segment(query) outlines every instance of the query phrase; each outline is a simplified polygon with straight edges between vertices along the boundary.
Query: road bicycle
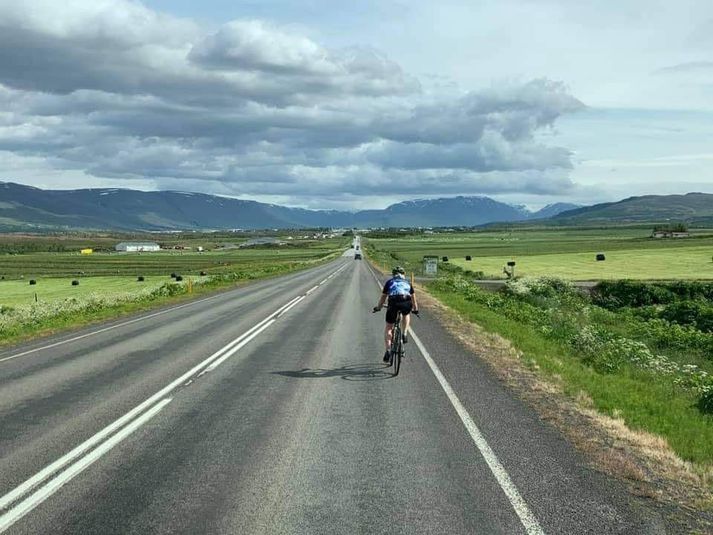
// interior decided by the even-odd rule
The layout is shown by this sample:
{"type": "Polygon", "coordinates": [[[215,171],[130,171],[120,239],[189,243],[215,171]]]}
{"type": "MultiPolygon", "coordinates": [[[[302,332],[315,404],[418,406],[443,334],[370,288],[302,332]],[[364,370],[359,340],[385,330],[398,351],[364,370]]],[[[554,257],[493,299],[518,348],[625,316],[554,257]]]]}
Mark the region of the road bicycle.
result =
{"type": "Polygon", "coordinates": [[[389,365],[394,367],[394,371],[393,375],[397,376],[399,372],[402,359],[404,355],[403,341],[401,327],[402,314],[398,310],[392,333],[389,365]]]}
{"type": "MultiPolygon", "coordinates": [[[[391,346],[389,352],[389,358],[388,365],[394,368],[393,376],[397,376],[399,372],[402,359],[404,358],[404,348],[401,324],[402,315],[400,311],[397,311],[397,314],[392,331],[391,346]]],[[[418,312],[414,311],[411,313],[418,316],[418,312]]],[[[379,310],[374,307],[373,312],[377,312],[379,310]]]]}

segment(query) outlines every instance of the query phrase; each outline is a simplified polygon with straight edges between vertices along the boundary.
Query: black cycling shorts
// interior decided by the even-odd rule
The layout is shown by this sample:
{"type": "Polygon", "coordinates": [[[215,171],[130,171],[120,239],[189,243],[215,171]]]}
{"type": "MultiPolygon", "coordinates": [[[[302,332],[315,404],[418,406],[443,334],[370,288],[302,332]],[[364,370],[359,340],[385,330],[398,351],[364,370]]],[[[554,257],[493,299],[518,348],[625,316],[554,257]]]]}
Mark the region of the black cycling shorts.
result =
{"type": "Polygon", "coordinates": [[[407,315],[411,313],[412,309],[412,302],[409,296],[409,298],[401,300],[395,300],[389,299],[388,305],[386,313],[386,323],[391,324],[395,324],[397,316],[397,312],[400,311],[402,315],[407,315]]]}

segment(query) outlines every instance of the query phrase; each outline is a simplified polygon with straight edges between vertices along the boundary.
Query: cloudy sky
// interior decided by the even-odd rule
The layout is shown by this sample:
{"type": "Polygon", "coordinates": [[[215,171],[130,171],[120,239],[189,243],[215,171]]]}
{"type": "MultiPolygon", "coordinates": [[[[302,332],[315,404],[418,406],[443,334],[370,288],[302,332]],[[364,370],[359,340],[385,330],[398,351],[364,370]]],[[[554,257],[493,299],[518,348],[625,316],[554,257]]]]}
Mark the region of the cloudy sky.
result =
{"type": "Polygon", "coordinates": [[[713,192],[713,1],[604,0],[575,2],[567,0],[362,0],[354,3],[331,0],[61,0],[0,0],[0,179],[49,188],[112,187],[198,191],[305,207],[350,209],[383,206],[402,199],[481,194],[534,207],[560,200],[586,204],[646,193],[713,192]]]}

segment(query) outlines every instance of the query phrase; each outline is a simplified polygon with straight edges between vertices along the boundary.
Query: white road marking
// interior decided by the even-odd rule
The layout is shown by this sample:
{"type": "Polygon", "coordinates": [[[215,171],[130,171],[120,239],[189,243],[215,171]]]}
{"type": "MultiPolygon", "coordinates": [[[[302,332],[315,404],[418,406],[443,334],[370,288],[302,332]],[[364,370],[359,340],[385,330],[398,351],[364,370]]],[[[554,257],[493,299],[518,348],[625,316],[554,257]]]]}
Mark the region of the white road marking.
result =
{"type": "Polygon", "coordinates": [[[537,520],[522,497],[503,466],[490,446],[446,379],[412,328],[411,336],[457,413],[497,481],[509,500],[528,534],[533,535],[545,535],[537,520]]]}
{"type": "MultiPolygon", "coordinates": [[[[31,349],[11,356],[0,358],[0,363],[18,358],[40,351],[53,348],[62,345],[76,341],[105,332],[121,327],[132,324],[184,308],[224,296],[224,293],[179,305],[164,310],[136,318],[81,335],[36,348],[31,349]]],[[[345,267],[346,265],[338,270],[339,271],[345,267]]],[[[326,279],[320,283],[321,285],[326,279]]]]}
{"type": "Polygon", "coordinates": [[[281,312],[276,315],[276,318],[278,318],[285,314],[288,311],[295,306],[301,301],[306,298],[306,295],[303,295],[281,311],[281,312]]]}
{"type": "MultiPolygon", "coordinates": [[[[503,465],[499,461],[496,455],[467,411],[425,347],[411,327],[409,333],[449,400],[498,483],[510,502],[528,535],[544,535],[544,531],[520,494],[503,465]]],[[[372,269],[368,266],[379,288],[381,288],[381,283],[372,269]]]]}
{"type": "Polygon", "coordinates": [[[220,297],[221,294],[173,307],[168,309],[143,316],[130,320],[81,335],[40,347],[28,350],[8,357],[0,358],[0,363],[14,359],[36,352],[52,348],[89,337],[98,334],[121,327],[142,321],[147,319],[165,314],[173,311],[220,297]]]}
{"type": "MultiPolygon", "coordinates": [[[[150,419],[145,416],[159,411],[169,400],[159,401],[181,384],[190,385],[195,374],[201,372],[199,376],[208,371],[214,369],[272,324],[283,314],[304,299],[307,295],[299,295],[291,300],[237,338],[230,342],[127,413],[52,463],[11,491],[0,498],[0,512],[61,470],[67,465],[102,443],[63,473],[68,472],[88,458],[93,458],[82,470],[104,453],[94,456],[97,451],[105,452],[113,447],[115,438],[130,429],[126,436],[132,432],[137,422],[150,419]],[[115,436],[106,439],[119,430],[115,436]],[[112,446],[105,448],[110,442],[112,446]]],[[[49,488],[61,475],[3,515],[0,520],[14,519],[6,525],[0,522],[0,533],[46,498],[35,503],[29,501],[43,489],[49,488]],[[18,516],[12,512],[23,510],[24,512],[18,516]],[[22,506],[32,503],[31,507],[22,506]]],[[[334,273],[344,270],[345,265],[334,273]]],[[[48,496],[58,489],[53,489],[48,496]]]]}
{"type": "Polygon", "coordinates": [[[237,345],[203,370],[199,376],[212,371],[238,351],[263,331],[272,325],[277,319],[272,319],[266,323],[259,329],[243,340],[237,345]]]}
{"type": "Polygon", "coordinates": [[[156,393],[127,413],[42,470],[10,492],[0,498],[0,510],[5,508],[31,489],[41,483],[68,464],[85,453],[113,433],[125,425],[141,413],[194,375],[205,366],[221,356],[225,352],[245,338],[270,319],[272,315],[264,320],[225,346],[156,393]]]}
{"type": "Polygon", "coordinates": [[[308,295],[312,293],[313,292],[318,289],[319,285],[316,285],[307,291],[305,295],[308,295]]]}
{"type": "Polygon", "coordinates": [[[65,484],[101,457],[160,412],[172,399],[164,399],[119,432],[114,435],[100,446],[70,466],[56,477],[0,517],[0,533],[3,532],[58,490],[65,484]]]}

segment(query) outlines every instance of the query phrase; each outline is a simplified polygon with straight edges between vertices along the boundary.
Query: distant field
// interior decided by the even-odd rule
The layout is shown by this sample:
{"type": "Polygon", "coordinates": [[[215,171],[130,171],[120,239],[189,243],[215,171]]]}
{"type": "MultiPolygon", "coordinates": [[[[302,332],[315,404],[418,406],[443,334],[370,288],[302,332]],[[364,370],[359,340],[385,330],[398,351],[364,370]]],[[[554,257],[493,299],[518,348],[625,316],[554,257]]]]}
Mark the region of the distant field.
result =
{"type": "Polygon", "coordinates": [[[15,255],[0,255],[0,275],[7,279],[51,277],[94,276],[107,276],[168,275],[174,271],[183,275],[197,275],[201,270],[212,274],[247,269],[252,265],[274,262],[279,263],[317,259],[329,254],[337,246],[335,241],[323,243],[311,244],[300,247],[289,247],[270,249],[233,249],[225,251],[199,253],[195,252],[165,251],[154,253],[97,253],[90,255],[81,255],[75,252],[65,253],[31,253],[15,255]]]}
{"type": "Polygon", "coordinates": [[[454,264],[473,271],[482,271],[487,275],[502,276],[504,267],[507,261],[516,260],[516,274],[524,276],[553,276],[576,280],[635,279],[657,280],[682,279],[713,279],[713,247],[679,247],[666,249],[650,249],[616,250],[606,254],[606,261],[595,261],[595,252],[517,256],[473,257],[473,261],[465,261],[463,257],[449,260],[454,264]]]}
{"type": "Polygon", "coordinates": [[[100,293],[104,296],[139,292],[145,289],[150,290],[172,280],[170,274],[174,272],[183,276],[185,282],[190,278],[195,281],[203,280],[199,273],[206,272],[206,276],[237,273],[240,279],[247,279],[268,274],[288,271],[296,266],[318,261],[346,246],[347,241],[335,238],[276,248],[264,248],[234,249],[201,253],[189,251],[164,251],[153,253],[96,253],[89,255],[82,255],[76,252],[9,254],[0,254],[0,305],[14,306],[34,302],[36,292],[39,302],[75,297],[85,297],[94,293],[100,293]],[[136,280],[139,274],[147,279],[142,284],[136,280]],[[79,286],[71,286],[72,279],[80,280],[79,286]],[[36,279],[37,285],[29,285],[29,279],[36,279]]]}
{"type": "MultiPolygon", "coordinates": [[[[101,277],[79,278],[80,286],[71,286],[72,278],[50,278],[40,279],[36,285],[30,286],[27,280],[0,281],[0,305],[15,306],[34,302],[36,293],[39,302],[45,302],[59,299],[72,298],[82,298],[94,294],[100,294],[104,296],[110,296],[129,293],[136,293],[142,290],[150,290],[158,287],[165,283],[173,280],[169,277],[156,277],[147,277],[146,282],[137,282],[136,277],[101,277]]],[[[193,280],[200,280],[202,277],[197,277],[193,280]]]]}
{"type": "Polygon", "coordinates": [[[569,229],[541,230],[490,231],[467,233],[448,233],[392,238],[368,239],[367,244],[386,262],[402,263],[419,273],[424,255],[447,256],[452,264],[474,271],[483,271],[486,276],[503,277],[503,268],[508,259],[517,261],[516,274],[537,276],[542,275],[559,276],[576,280],[614,279],[619,278],[650,279],[713,279],[713,230],[694,231],[691,238],[675,240],[650,239],[650,228],[569,229]],[[595,256],[599,252],[606,254],[606,262],[595,262],[595,256]],[[472,262],[465,261],[465,255],[472,256],[472,262]]]}

